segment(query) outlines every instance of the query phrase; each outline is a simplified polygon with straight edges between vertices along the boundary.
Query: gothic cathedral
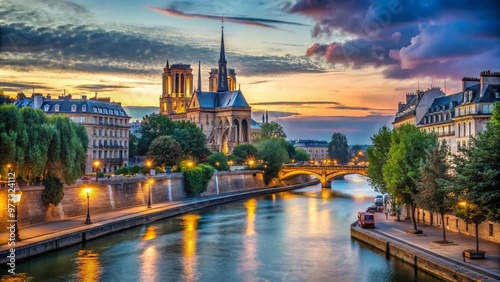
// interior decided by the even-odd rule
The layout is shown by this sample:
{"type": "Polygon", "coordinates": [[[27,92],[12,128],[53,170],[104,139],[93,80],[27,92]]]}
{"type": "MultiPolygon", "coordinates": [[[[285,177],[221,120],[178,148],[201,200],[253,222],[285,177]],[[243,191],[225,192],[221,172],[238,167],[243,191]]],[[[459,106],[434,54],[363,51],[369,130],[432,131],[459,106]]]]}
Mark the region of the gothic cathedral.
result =
{"type": "Polygon", "coordinates": [[[212,68],[209,74],[209,92],[202,91],[201,82],[201,62],[198,67],[198,83],[196,91],[193,90],[193,76],[191,67],[187,64],[175,64],[169,65],[168,60],[162,76],[162,95],[160,99],[160,113],[167,115],[173,120],[180,121],[189,121],[194,123],[202,129],[207,138],[207,146],[210,150],[222,152],[226,154],[231,153],[234,147],[239,144],[250,143],[251,125],[251,108],[241,91],[236,89],[236,72],[232,69],[227,69],[227,63],[225,55],[224,35],[222,30],[220,53],[218,68],[212,68]]]}

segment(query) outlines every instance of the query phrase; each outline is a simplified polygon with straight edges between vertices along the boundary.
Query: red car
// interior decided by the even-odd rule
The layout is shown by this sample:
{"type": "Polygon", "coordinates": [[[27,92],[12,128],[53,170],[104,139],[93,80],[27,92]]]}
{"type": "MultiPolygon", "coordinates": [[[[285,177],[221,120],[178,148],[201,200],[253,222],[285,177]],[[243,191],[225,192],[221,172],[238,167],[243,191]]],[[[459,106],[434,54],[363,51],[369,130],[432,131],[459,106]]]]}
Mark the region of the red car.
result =
{"type": "Polygon", "coordinates": [[[374,214],[366,212],[359,212],[358,215],[358,225],[362,227],[362,228],[369,227],[375,227],[375,223],[374,214]]]}

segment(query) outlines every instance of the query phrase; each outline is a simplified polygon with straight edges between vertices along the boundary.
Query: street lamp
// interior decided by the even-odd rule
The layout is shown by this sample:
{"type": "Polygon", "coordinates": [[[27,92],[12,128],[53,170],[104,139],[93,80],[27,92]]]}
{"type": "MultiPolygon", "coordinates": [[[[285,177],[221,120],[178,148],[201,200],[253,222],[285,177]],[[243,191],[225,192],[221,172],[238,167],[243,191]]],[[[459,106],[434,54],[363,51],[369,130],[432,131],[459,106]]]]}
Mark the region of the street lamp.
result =
{"type": "Polygon", "coordinates": [[[154,181],[153,179],[149,179],[148,181],[149,185],[149,191],[148,204],[147,208],[152,208],[151,203],[151,186],[154,181]]]}
{"type": "Polygon", "coordinates": [[[15,227],[14,225],[15,233],[15,241],[19,242],[21,239],[19,235],[18,220],[18,207],[20,203],[22,192],[18,187],[15,187],[13,195],[12,200],[15,206],[15,227]]]}
{"type": "Polygon", "coordinates": [[[248,161],[249,167],[252,168],[253,168],[253,166],[255,162],[252,158],[251,160],[248,161]]]}
{"type": "Polygon", "coordinates": [[[90,210],[89,205],[90,197],[90,193],[91,189],[89,188],[86,189],[87,199],[87,215],[86,219],[85,224],[92,224],[92,222],[90,216],[90,210]]]}
{"type": "Polygon", "coordinates": [[[231,166],[235,163],[231,160],[228,161],[229,166],[231,166]]]}
{"type": "Polygon", "coordinates": [[[99,160],[95,160],[93,164],[94,164],[94,168],[96,172],[96,182],[98,182],[98,174],[100,165],[100,161],[99,160]]]}
{"type": "Polygon", "coordinates": [[[189,168],[190,168],[195,164],[191,161],[187,162],[188,169],[189,168]]]}

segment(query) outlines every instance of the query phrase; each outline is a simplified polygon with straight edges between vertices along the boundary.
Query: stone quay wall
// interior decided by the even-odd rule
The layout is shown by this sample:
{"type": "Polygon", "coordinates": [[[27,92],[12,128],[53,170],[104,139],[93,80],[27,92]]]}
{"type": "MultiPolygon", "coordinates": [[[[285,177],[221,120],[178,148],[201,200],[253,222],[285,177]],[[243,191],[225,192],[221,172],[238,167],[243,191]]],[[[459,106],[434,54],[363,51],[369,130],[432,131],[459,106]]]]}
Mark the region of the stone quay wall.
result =
{"type": "Polygon", "coordinates": [[[428,273],[445,280],[450,281],[492,281],[491,278],[470,270],[448,261],[442,260],[436,257],[413,248],[392,239],[358,227],[357,228],[355,222],[351,227],[351,237],[363,242],[385,253],[386,257],[388,258],[392,256],[428,273]]]}

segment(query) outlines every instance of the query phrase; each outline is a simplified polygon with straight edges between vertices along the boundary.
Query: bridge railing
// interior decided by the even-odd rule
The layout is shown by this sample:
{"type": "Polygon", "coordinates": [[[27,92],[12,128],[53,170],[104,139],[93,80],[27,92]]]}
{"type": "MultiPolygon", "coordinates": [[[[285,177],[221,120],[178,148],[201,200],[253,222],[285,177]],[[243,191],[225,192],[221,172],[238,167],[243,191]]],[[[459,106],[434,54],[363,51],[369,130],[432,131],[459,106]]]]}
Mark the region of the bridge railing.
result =
{"type": "Polygon", "coordinates": [[[305,169],[320,169],[318,168],[325,169],[346,169],[350,170],[355,169],[365,169],[368,167],[365,165],[318,165],[314,164],[308,165],[302,165],[286,164],[282,167],[285,168],[305,169]]]}

